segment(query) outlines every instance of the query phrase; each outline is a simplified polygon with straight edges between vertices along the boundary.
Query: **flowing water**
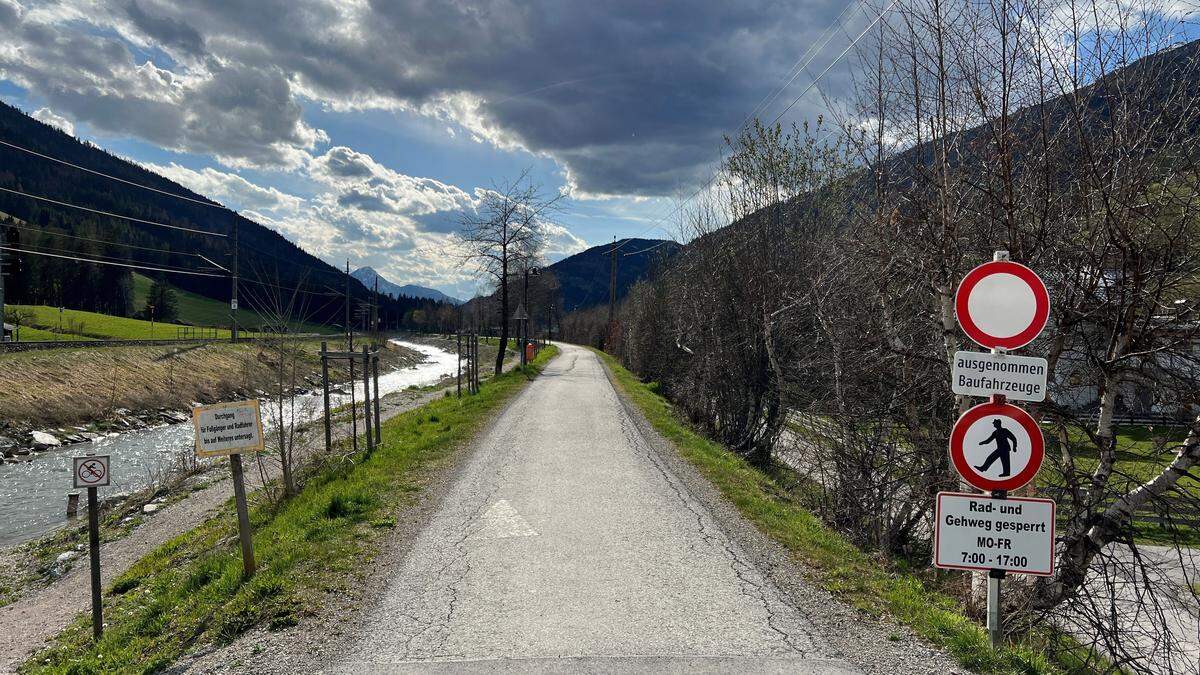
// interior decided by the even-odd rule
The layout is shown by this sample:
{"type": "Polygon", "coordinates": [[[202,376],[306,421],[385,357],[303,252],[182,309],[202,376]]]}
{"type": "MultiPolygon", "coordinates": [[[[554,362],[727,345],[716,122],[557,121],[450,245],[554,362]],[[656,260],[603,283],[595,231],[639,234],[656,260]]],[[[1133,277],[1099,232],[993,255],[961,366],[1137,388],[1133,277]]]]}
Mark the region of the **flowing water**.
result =
{"type": "MultiPolygon", "coordinates": [[[[8,546],[42,535],[66,522],[66,494],[73,491],[71,471],[72,457],[88,453],[111,456],[111,487],[98,488],[101,496],[141,489],[179,463],[181,457],[193,453],[194,429],[191,421],[111,435],[91,442],[40,453],[33,461],[0,465],[0,546],[8,546]]],[[[457,355],[431,346],[395,340],[396,344],[425,354],[425,361],[413,367],[380,374],[379,389],[384,395],[410,387],[433,384],[447,374],[453,374],[457,366],[457,355]]],[[[297,424],[319,419],[322,409],[320,391],[298,398],[296,405],[285,410],[285,417],[295,416],[297,424]]],[[[278,415],[263,405],[264,426],[269,430],[274,424],[278,415]]],[[[350,394],[334,394],[330,396],[331,407],[349,403],[350,394]]],[[[361,380],[355,389],[355,400],[362,401],[363,390],[361,380]]],[[[348,392],[348,384],[340,388],[348,392]]]]}

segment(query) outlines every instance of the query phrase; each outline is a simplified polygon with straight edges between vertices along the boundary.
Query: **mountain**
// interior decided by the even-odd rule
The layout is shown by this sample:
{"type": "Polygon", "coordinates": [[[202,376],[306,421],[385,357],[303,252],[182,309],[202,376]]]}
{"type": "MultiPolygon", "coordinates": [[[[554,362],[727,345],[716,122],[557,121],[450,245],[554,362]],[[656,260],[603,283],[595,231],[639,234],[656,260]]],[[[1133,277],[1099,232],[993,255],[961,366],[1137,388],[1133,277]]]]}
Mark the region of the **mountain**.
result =
{"type": "Polygon", "coordinates": [[[413,284],[399,285],[388,280],[371,267],[365,266],[354,271],[351,276],[361,282],[367,289],[372,289],[377,278],[380,293],[393,298],[407,297],[414,298],[422,298],[445,302],[455,305],[463,304],[461,300],[447,295],[438,290],[413,284]]]}
{"type": "MultiPolygon", "coordinates": [[[[0,199],[0,227],[9,250],[4,251],[6,300],[11,303],[44,304],[128,316],[141,309],[133,306],[133,268],[153,276],[163,275],[180,289],[226,303],[230,300],[231,279],[221,268],[232,269],[236,232],[240,306],[267,315],[273,306],[294,304],[306,319],[329,324],[345,322],[343,295],[348,289],[354,309],[370,301],[370,291],[356,280],[347,287],[345,273],[315,257],[277,233],[163,177],[32,118],[16,108],[0,102],[0,140],[46,156],[40,157],[7,145],[0,146],[0,199]],[[115,180],[45,158],[54,158],[120,179],[115,180]]],[[[403,297],[380,302],[381,317],[399,317],[392,323],[401,324],[414,310],[436,308],[436,300],[403,297]]]]}
{"type": "MultiPolygon", "coordinates": [[[[548,266],[547,270],[554,273],[561,287],[561,299],[564,311],[569,312],[608,303],[612,258],[609,252],[614,244],[604,244],[593,247],[548,266]]],[[[654,268],[679,250],[680,245],[670,240],[641,239],[618,240],[616,290],[619,301],[632,285],[652,272],[654,268]]]]}

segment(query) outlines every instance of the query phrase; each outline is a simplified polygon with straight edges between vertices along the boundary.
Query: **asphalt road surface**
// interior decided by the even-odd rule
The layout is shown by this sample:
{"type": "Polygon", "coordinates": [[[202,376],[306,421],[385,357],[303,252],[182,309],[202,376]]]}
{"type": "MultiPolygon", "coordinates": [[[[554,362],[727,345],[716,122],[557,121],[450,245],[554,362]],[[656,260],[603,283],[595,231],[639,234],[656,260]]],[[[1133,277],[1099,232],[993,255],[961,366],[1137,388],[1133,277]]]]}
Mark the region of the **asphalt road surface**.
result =
{"type": "Polygon", "coordinates": [[[561,356],[497,419],[390,581],[378,605],[370,610],[365,629],[333,670],[348,672],[413,672],[473,670],[483,672],[635,671],[854,672],[843,661],[829,659],[813,627],[747,559],[706,510],[656,456],[626,412],[594,353],[565,345],[561,356]]]}

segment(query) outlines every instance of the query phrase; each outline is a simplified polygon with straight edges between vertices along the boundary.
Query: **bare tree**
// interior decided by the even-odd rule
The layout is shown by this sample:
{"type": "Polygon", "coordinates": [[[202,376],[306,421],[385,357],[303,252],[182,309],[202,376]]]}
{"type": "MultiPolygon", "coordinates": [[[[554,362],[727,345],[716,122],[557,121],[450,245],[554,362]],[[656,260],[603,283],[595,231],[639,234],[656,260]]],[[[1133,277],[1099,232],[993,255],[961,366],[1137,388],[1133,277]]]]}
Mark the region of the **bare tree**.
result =
{"type": "Polygon", "coordinates": [[[496,285],[500,298],[500,344],[495,363],[495,374],[501,374],[509,335],[509,322],[511,318],[510,285],[515,275],[535,262],[544,246],[542,222],[556,206],[561,196],[545,197],[532,180],[527,169],[514,180],[482,193],[480,203],[463,217],[461,231],[456,234],[454,243],[463,263],[472,266],[478,274],[496,285]]]}

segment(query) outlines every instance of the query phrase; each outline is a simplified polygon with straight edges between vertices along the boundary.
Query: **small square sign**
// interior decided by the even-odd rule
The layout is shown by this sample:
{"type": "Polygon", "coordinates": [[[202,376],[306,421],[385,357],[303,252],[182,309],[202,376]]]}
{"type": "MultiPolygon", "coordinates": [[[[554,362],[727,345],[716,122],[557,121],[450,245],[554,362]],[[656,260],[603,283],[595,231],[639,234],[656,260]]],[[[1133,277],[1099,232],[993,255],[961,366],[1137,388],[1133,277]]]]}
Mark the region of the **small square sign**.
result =
{"type": "Polygon", "coordinates": [[[84,488],[109,486],[111,482],[110,465],[110,456],[85,456],[73,458],[73,470],[74,488],[84,488]]]}

